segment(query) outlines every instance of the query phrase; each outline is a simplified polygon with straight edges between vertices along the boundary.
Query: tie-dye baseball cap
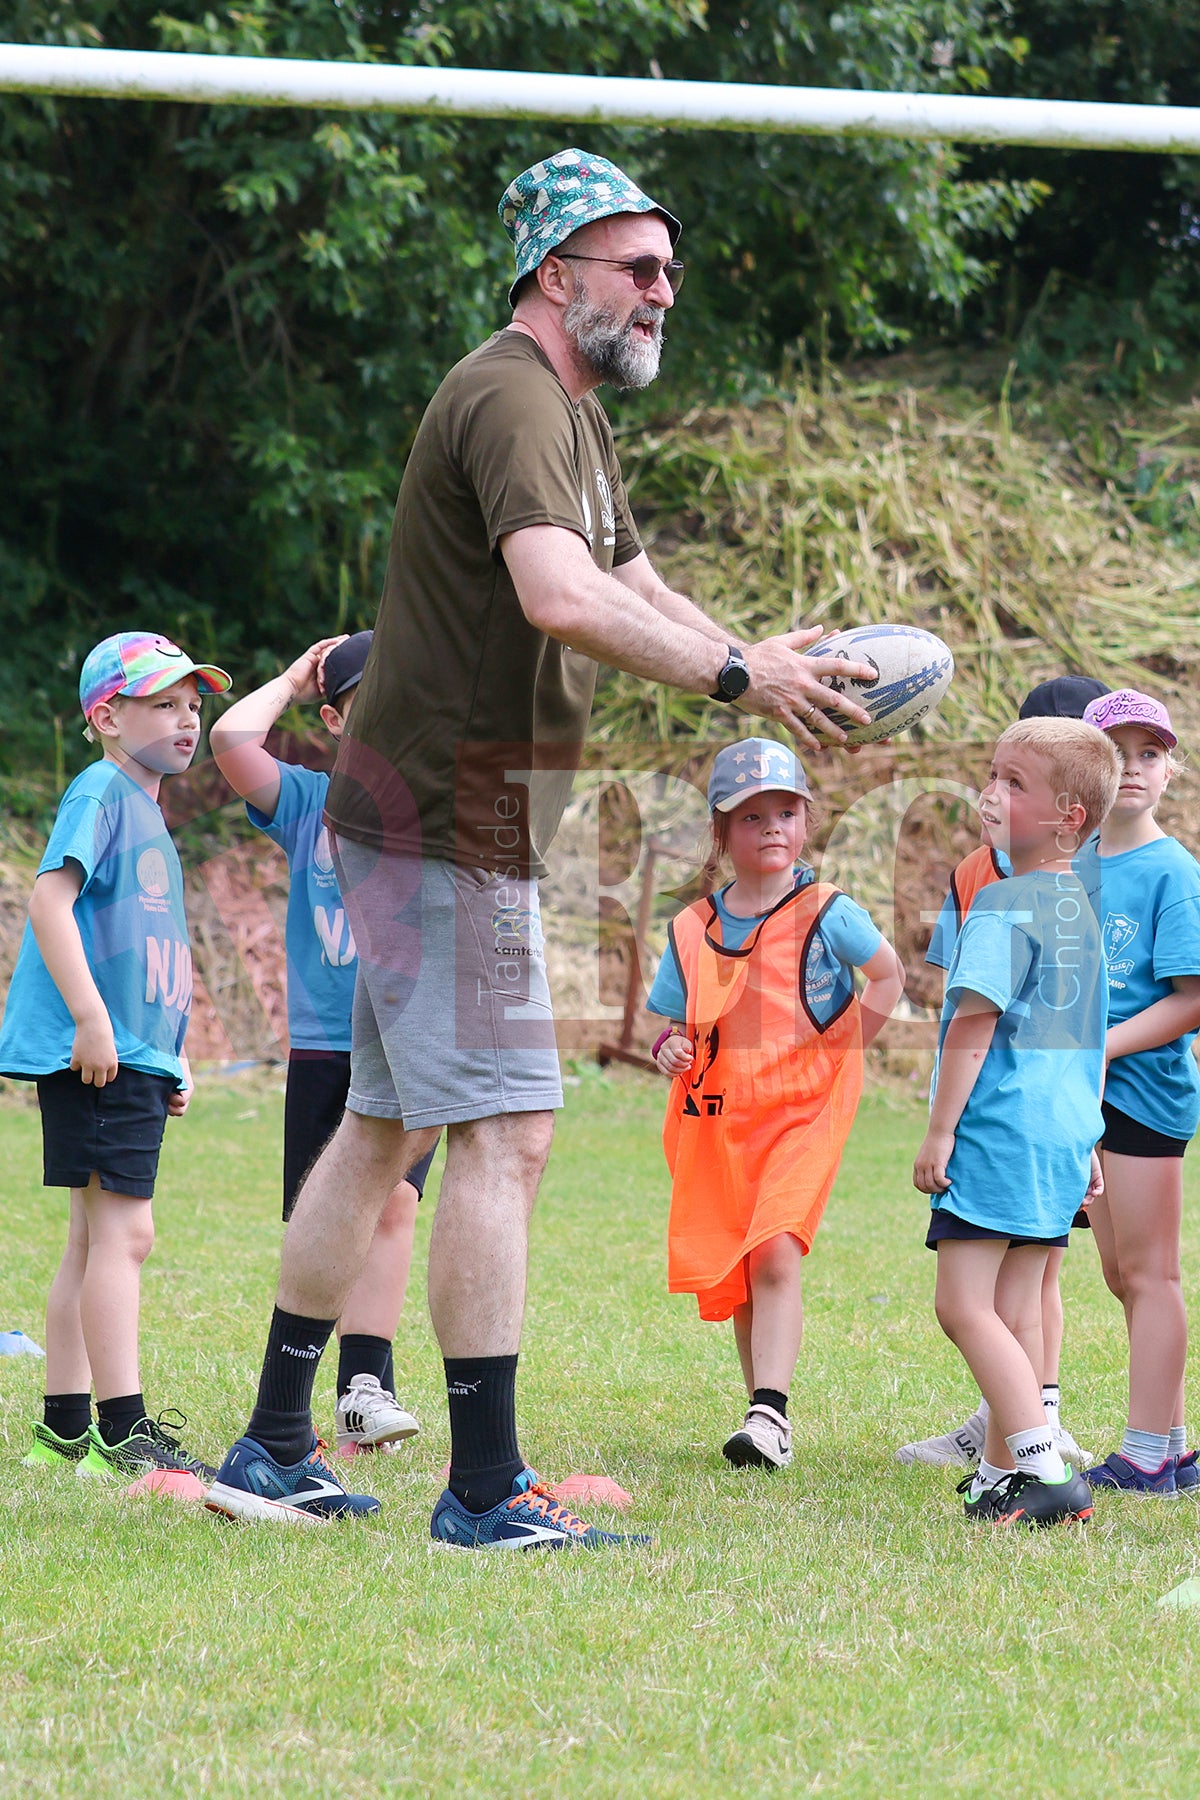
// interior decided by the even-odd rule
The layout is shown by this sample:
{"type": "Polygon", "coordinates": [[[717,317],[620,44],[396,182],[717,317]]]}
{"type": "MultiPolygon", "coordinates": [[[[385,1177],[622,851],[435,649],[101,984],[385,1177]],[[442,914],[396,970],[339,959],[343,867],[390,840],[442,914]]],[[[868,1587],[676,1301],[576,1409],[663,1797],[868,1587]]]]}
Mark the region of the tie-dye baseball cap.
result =
{"type": "Polygon", "coordinates": [[[680,221],[648,196],[609,159],[574,148],[566,148],[523,171],[507,187],[496,209],[515,249],[516,275],[508,297],[514,303],[518,284],[575,230],[594,221],[624,213],[658,213],[666,223],[673,248],[682,230],[680,221]]]}
{"type": "Polygon", "coordinates": [[[196,664],[183,650],[161,635],[134,631],[113,634],[96,645],[84,660],[79,683],[80,705],[88,720],[96,706],[117,696],[142,697],[158,693],[190,674],[196,676],[201,694],[225,693],[232,687],[232,677],[216,666],[196,664]]]}

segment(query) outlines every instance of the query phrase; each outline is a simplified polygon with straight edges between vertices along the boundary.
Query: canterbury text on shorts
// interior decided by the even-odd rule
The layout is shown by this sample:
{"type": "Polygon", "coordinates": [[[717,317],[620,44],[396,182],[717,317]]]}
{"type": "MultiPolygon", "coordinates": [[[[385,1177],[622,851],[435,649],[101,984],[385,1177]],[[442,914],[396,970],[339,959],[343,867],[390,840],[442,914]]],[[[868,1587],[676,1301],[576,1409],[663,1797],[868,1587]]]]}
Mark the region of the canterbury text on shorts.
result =
{"type": "Polygon", "coordinates": [[[352,1074],[346,1109],[362,1115],[401,1119],[409,1130],[522,1112],[552,1110],[562,1106],[562,1086],[544,957],[537,883],[479,869],[375,849],[339,837],[334,850],[339,885],[359,954],[352,1027],[352,1074]]]}
{"type": "Polygon", "coordinates": [[[115,1078],[101,1087],[84,1083],[78,1071],[68,1070],[36,1078],[43,1133],[44,1186],[86,1189],[94,1173],[107,1192],[138,1198],[152,1198],[170,1097],[178,1088],[172,1077],[121,1066],[115,1078]]]}
{"type": "MultiPolygon", "coordinates": [[[[351,1054],[345,1051],[296,1049],[290,1052],[285,1093],[283,1221],[288,1222],[306,1176],[341,1121],[350,1084],[351,1054]]],[[[436,1145],[415,1164],[405,1177],[421,1196],[436,1149],[436,1145]]]]}

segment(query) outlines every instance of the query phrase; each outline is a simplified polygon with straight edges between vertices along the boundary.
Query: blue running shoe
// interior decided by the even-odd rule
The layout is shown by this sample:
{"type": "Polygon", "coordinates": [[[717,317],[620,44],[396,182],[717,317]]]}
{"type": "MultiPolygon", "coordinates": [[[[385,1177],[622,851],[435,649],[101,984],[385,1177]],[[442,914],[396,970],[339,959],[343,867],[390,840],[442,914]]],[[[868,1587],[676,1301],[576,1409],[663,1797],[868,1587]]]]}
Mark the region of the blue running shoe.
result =
{"type": "Polygon", "coordinates": [[[1102,1463],[1084,1471],[1084,1478],[1091,1487],[1117,1490],[1157,1497],[1175,1497],[1179,1491],[1176,1482],[1176,1459],[1168,1457],[1156,1471],[1146,1472],[1115,1451],[1102,1463]]]}
{"type": "Polygon", "coordinates": [[[1198,1451],[1192,1450],[1179,1457],[1175,1469],[1176,1491],[1194,1498],[1200,1494],[1200,1467],[1198,1467],[1198,1451]]]}
{"type": "Polygon", "coordinates": [[[470,1549],[524,1550],[528,1549],[595,1548],[608,1545],[647,1545],[651,1540],[647,1536],[614,1534],[586,1525],[559,1502],[532,1470],[526,1469],[514,1480],[511,1497],[481,1515],[468,1511],[448,1488],[443,1493],[432,1514],[431,1537],[439,1543],[470,1549]]]}
{"type": "Polygon", "coordinates": [[[217,1473],[203,1503],[208,1509],[232,1519],[279,1522],[303,1525],[323,1525],[339,1519],[358,1518],[378,1512],[380,1503],[376,1498],[347,1492],[324,1454],[325,1445],[315,1438],[311,1453],[294,1465],[280,1465],[256,1441],[244,1436],[235,1442],[217,1473]]]}

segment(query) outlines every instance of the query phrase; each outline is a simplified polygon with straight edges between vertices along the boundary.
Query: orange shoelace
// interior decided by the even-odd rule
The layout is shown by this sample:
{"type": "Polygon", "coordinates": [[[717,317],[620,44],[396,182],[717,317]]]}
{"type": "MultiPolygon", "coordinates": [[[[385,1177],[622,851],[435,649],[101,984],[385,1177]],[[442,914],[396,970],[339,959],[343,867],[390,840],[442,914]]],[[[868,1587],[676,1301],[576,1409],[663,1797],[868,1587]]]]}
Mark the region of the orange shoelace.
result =
{"type": "Polygon", "coordinates": [[[513,1511],[525,1504],[552,1525],[577,1535],[583,1535],[588,1528],[584,1522],[574,1515],[558,1501],[549,1487],[543,1483],[539,1483],[510,1498],[507,1504],[507,1510],[513,1511]]]}
{"type": "Polygon", "coordinates": [[[331,1464],[326,1454],[329,1448],[328,1441],[318,1437],[312,1453],[329,1477],[340,1484],[340,1479],[331,1464]]]}

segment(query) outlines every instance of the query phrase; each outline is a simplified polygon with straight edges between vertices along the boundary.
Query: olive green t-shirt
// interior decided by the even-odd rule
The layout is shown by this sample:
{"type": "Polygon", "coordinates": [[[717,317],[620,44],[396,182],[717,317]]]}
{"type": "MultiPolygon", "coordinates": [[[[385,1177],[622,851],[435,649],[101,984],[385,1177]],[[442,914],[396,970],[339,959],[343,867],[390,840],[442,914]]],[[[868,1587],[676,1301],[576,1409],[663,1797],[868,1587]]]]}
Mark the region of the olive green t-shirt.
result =
{"type": "Polygon", "coordinates": [[[327,820],[340,835],[373,846],[536,877],[559,822],[581,754],[597,673],[594,661],[538,631],[524,616],[498,546],[503,535],[531,526],[557,525],[583,536],[598,567],[607,572],[640,554],[608,422],[593,394],[574,404],[539,346],[523,332],[500,331],[448,373],[426,411],[407,463],[396,507],[384,586],[372,649],[341,746],[327,801],[327,820]]]}

